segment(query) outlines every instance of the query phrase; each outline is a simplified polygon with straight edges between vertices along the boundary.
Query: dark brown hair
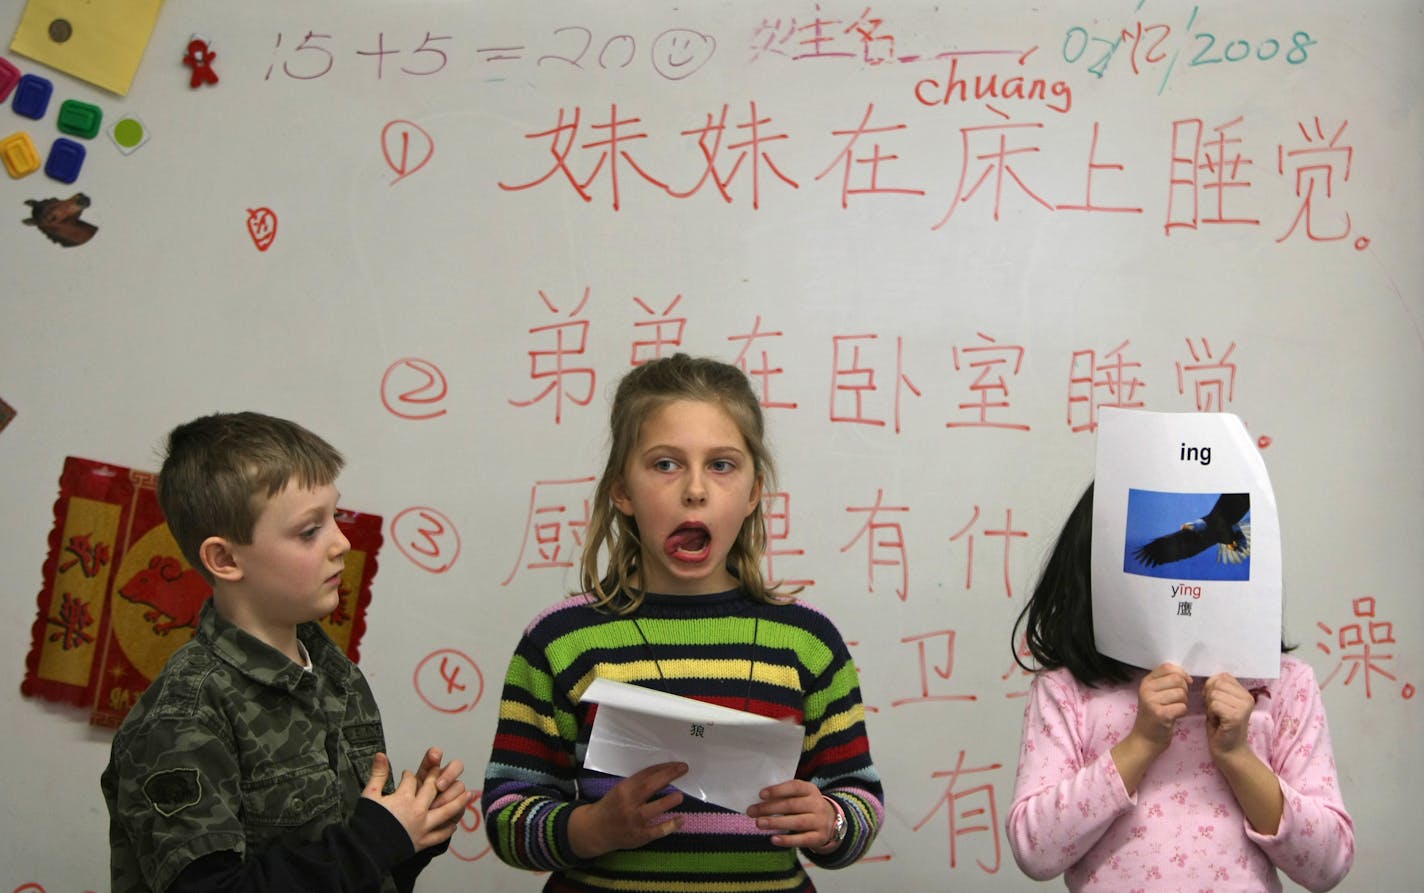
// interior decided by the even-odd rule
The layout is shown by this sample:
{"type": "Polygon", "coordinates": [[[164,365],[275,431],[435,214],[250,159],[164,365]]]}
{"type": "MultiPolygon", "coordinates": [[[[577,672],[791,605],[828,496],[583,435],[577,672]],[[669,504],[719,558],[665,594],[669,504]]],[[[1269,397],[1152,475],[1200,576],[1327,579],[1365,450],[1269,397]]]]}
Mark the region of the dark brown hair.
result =
{"type": "Polygon", "coordinates": [[[265,501],[280,492],[293,480],[304,489],[333,483],[344,464],[343,456],[324,440],[294,422],[252,412],[203,416],[177,427],[168,435],[166,454],[157,481],[157,496],[170,530],[186,560],[212,582],[199,554],[201,544],[211,536],[222,536],[242,545],[250,542],[257,517],[265,501]]]}

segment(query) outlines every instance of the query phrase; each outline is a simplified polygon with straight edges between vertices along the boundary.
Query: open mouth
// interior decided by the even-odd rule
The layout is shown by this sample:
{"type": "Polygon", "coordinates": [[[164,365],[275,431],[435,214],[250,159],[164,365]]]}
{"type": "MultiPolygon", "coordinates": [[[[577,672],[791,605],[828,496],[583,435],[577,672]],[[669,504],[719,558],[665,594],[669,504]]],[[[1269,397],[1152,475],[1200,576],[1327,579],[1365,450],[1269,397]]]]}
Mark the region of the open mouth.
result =
{"type": "Polygon", "coordinates": [[[711,539],[710,532],[705,525],[695,522],[690,522],[679,526],[665,539],[664,548],[666,555],[681,561],[694,562],[704,560],[710,551],[711,539]]]}

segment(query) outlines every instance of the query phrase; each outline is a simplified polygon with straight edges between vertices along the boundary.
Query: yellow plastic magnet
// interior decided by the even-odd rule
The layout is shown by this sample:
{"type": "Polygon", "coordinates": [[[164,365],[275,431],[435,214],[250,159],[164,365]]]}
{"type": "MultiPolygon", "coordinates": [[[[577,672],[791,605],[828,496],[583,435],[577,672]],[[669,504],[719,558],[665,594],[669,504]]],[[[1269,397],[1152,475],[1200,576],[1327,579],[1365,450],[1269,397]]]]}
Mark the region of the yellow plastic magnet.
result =
{"type": "Polygon", "coordinates": [[[11,177],[17,179],[38,171],[41,165],[41,159],[28,133],[21,131],[0,139],[0,158],[11,177]]]}

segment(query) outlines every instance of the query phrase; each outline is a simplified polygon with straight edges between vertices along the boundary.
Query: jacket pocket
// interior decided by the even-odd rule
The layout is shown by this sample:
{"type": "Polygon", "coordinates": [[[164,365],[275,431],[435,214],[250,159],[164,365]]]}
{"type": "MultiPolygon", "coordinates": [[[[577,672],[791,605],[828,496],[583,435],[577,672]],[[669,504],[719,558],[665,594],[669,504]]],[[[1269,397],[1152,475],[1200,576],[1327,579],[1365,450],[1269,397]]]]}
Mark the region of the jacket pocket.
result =
{"type": "Polygon", "coordinates": [[[276,838],[294,835],[303,840],[314,840],[326,825],[340,819],[340,799],[335,774],[327,763],[314,758],[296,766],[284,767],[283,771],[261,779],[246,779],[242,781],[243,820],[250,852],[255,852],[276,838]]]}
{"type": "MultiPolygon", "coordinates": [[[[345,756],[347,771],[354,775],[358,792],[363,789],[369,777],[375,754],[383,751],[385,745],[381,721],[352,723],[342,728],[342,735],[345,746],[345,756]]],[[[394,792],[396,769],[392,766],[392,778],[388,779],[384,793],[394,792]]]]}

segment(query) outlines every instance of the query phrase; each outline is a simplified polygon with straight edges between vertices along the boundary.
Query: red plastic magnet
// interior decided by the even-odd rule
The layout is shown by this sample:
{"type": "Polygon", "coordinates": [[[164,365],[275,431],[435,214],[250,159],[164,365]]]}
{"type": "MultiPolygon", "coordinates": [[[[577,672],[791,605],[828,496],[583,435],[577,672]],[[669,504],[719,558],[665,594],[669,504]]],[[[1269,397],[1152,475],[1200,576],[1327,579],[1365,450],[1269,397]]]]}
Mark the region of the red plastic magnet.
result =
{"type": "Polygon", "coordinates": [[[0,58],[0,102],[6,101],[22,75],[18,68],[4,58],[0,58]]]}

